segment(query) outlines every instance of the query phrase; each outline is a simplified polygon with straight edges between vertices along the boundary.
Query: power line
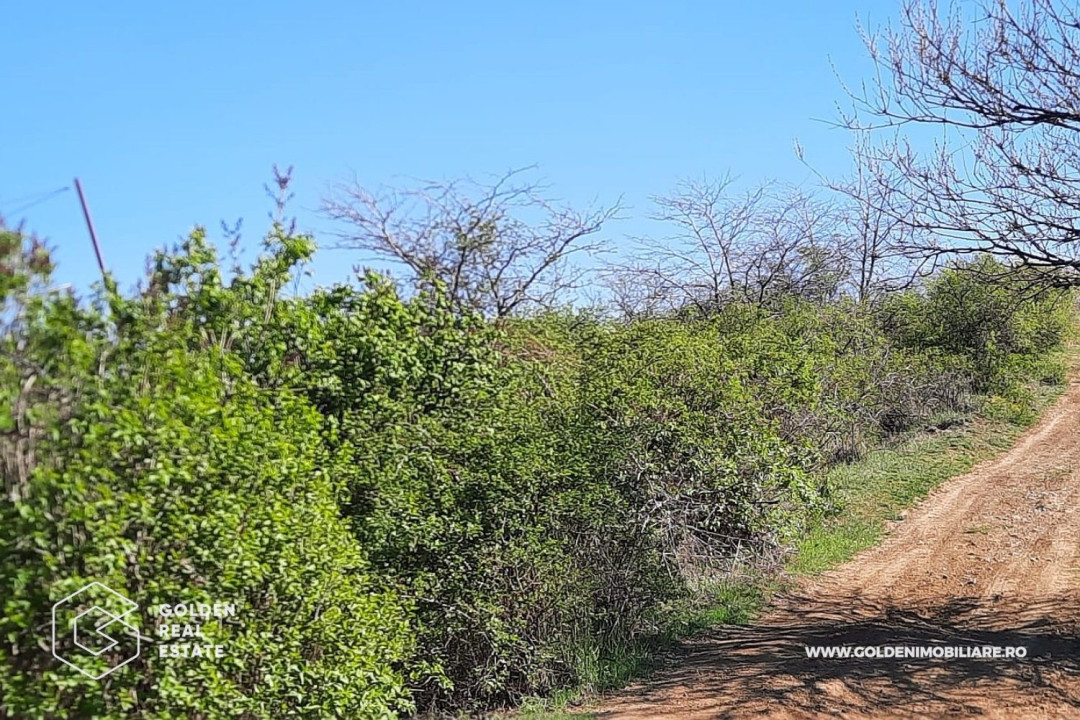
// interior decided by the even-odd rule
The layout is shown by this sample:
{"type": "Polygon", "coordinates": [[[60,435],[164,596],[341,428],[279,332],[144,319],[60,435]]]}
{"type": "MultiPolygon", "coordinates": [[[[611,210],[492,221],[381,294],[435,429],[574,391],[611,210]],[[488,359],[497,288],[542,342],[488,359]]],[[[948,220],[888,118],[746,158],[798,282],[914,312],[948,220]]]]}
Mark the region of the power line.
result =
{"type": "Polygon", "coordinates": [[[15,200],[9,202],[13,202],[26,201],[20,205],[11,210],[5,212],[2,214],[14,216],[51,199],[69,190],[71,186],[64,186],[55,190],[28,196],[15,200]]]}

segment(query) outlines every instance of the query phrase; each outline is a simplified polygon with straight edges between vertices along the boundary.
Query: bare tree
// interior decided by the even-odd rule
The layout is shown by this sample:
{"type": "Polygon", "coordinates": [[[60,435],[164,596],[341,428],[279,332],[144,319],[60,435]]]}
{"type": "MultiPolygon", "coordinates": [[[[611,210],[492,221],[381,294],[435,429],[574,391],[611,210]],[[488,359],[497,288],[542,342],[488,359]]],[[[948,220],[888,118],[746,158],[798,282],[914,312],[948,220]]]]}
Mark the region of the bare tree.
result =
{"type": "Polygon", "coordinates": [[[759,188],[736,198],[729,197],[728,192],[733,178],[726,176],[718,180],[683,181],[672,195],[653,197],[657,209],[651,218],[670,224],[674,229],[673,234],[659,243],[640,238],[633,264],[616,266],[610,282],[617,291],[617,300],[626,310],[637,304],[639,312],[667,311],[688,305],[706,312],[713,310],[729,300],[736,283],[736,273],[741,269],[736,254],[751,232],[751,224],[764,197],[764,188],[759,188]]]}
{"type": "Polygon", "coordinates": [[[841,218],[830,203],[791,187],[765,184],[740,194],[730,193],[731,177],[682,182],[673,194],[654,198],[657,208],[653,218],[671,225],[673,233],[659,242],[642,239],[631,262],[614,267],[608,277],[617,309],[627,314],[664,312],[690,307],[706,315],[733,301],[763,305],[780,296],[793,295],[822,301],[836,294],[845,275],[847,262],[842,251],[841,218]]]}
{"type": "Polygon", "coordinates": [[[844,218],[835,202],[790,186],[778,186],[768,196],[768,201],[753,223],[754,237],[741,254],[745,268],[739,286],[746,301],[763,306],[778,297],[797,297],[815,302],[824,302],[837,297],[849,271],[847,248],[848,239],[844,232],[844,218]]]}
{"type": "Polygon", "coordinates": [[[527,308],[551,306],[580,285],[586,270],[570,262],[571,255],[595,253],[603,249],[603,243],[594,238],[605,222],[617,216],[619,205],[579,211],[555,204],[543,195],[544,188],[523,178],[523,171],[510,171],[489,185],[467,180],[421,183],[413,188],[369,190],[356,182],[336,187],[323,204],[324,213],[343,224],[339,247],[360,250],[404,268],[414,286],[421,289],[439,281],[456,304],[500,318],[527,308]]]}
{"type": "MultiPolygon", "coordinates": [[[[842,216],[843,253],[848,263],[848,276],[845,280],[845,291],[861,302],[872,302],[890,292],[909,288],[920,279],[933,273],[936,267],[935,257],[911,249],[926,245],[925,232],[904,221],[912,216],[912,208],[903,206],[902,199],[894,189],[900,181],[895,172],[874,156],[868,134],[860,131],[852,153],[858,161],[849,175],[838,179],[816,173],[823,187],[837,194],[842,200],[836,211],[842,216]]],[[[797,147],[798,155],[802,157],[802,147],[797,147]]]]}
{"type": "Polygon", "coordinates": [[[895,135],[873,148],[863,148],[861,161],[892,187],[890,195],[879,198],[877,208],[905,225],[924,232],[908,247],[926,256],[990,253],[1048,285],[1080,285],[1080,82],[1080,18],[1073,3],[1050,0],[985,0],[968,16],[952,5],[942,10],[935,2],[905,1],[899,28],[864,36],[878,71],[875,81],[851,94],[856,108],[843,120],[856,130],[892,128],[895,135]],[[905,132],[917,126],[937,127],[942,133],[933,152],[917,154],[905,132]]]}

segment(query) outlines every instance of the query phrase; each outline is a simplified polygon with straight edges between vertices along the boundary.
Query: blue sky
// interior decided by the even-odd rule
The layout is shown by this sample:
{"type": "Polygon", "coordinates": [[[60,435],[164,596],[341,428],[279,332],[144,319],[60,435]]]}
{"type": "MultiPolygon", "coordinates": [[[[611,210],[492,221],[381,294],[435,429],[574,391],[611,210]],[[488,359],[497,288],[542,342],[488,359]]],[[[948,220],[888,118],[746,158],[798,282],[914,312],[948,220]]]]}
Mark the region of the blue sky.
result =
{"type": "MultiPolygon", "coordinates": [[[[97,270],[73,190],[12,216],[25,200],[83,179],[108,264],[125,286],[135,283],[148,253],[202,223],[220,237],[220,221],[243,217],[246,243],[253,246],[265,228],[270,204],[263,191],[273,163],[295,166],[294,209],[301,227],[322,234],[332,226],[315,211],[330,185],[354,174],[367,185],[393,184],[409,176],[440,179],[489,173],[536,164],[555,196],[577,205],[625,199],[625,219],[607,229],[615,243],[648,227],[649,196],[670,190],[681,177],[735,173],[749,183],[768,178],[810,183],[811,175],[792,153],[798,138],[811,165],[830,174],[845,171],[849,136],[817,120],[834,118],[843,92],[832,67],[853,84],[869,77],[869,62],[856,30],[856,19],[877,26],[897,16],[898,0],[807,2],[382,2],[73,2],[7,3],[0,85],[5,104],[0,123],[0,212],[49,238],[59,254],[58,279],[85,288],[97,270]]],[[[356,256],[326,250],[314,264],[316,283],[346,280],[356,256]]]]}

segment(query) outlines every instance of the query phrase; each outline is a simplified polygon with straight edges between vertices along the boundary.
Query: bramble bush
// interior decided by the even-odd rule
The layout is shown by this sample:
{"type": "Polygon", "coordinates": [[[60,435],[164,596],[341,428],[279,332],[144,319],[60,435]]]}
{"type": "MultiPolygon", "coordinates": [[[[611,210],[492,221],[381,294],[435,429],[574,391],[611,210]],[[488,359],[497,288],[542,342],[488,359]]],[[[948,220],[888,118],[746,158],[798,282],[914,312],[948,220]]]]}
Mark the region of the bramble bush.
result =
{"type": "Polygon", "coordinates": [[[686,313],[630,321],[585,311],[554,311],[492,323],[451,303],[433,279],[408,298],[378,274],[297,297],[281,293],[315,246],[277,223],[250,272],[227,272],[201,230],[173,251],[158,253],[143,287],[125,296],[109,285],[89,304],[50,286],[51,261],[43,245],[12,230],[0,233],[0,395],[0,448],[5,494],[0,504],[0,587],[8,588],[0,621],[0,715],[31,718],[389,717],[413,711],[478,710],[580,682],[597,656],[664,629],[672,607],[737,572],[775,564],[814,513],[835,508],[821,470],[947,413],[970,412],[988,392],[987,407],[1001,409],[1030,381],[1061,380],[1049,356],[1070,328],[1069,297],[1062,293],[1022,302],[1010,287],[986,287],[959,266],[876,307],[846,299],[773,298],[767,307],[733,304],[703,318],[686,313]],[[205,632],[229,654],[210,663],[147,657],[95,683],[42,652],[52,602],[96,579],[148,607],[163,602],[236,601],[238,618],[206,623],[205,632]]]}

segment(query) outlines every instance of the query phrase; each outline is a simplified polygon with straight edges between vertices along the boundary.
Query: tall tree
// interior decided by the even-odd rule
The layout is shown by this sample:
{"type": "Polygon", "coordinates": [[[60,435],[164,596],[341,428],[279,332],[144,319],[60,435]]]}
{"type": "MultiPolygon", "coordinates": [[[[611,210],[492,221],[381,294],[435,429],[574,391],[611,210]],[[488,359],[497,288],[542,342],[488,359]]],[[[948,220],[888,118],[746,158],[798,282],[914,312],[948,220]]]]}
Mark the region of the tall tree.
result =
{"type": "Polygon", "coordinates": [[[834,203],[792,187],[769,182],[742,193],[731,192],[732,178],[682,181],[673,193],[653,198],[656,208],[652,219],[663,222],[671,231],[663,240],[642,239],[633,260],[615,267],[609,276],[617,308],[627,315],[646,314],[691,308],[706,315],[732,302],[766,305],[781,297],[796,296],[820,302],[836,295],[847,274],[849,265],[843,237],[843,219],[834,203]]]}

